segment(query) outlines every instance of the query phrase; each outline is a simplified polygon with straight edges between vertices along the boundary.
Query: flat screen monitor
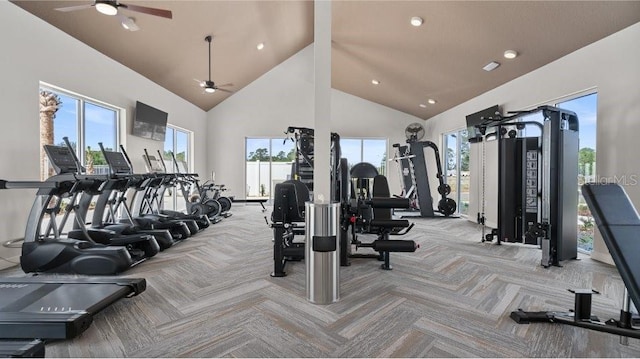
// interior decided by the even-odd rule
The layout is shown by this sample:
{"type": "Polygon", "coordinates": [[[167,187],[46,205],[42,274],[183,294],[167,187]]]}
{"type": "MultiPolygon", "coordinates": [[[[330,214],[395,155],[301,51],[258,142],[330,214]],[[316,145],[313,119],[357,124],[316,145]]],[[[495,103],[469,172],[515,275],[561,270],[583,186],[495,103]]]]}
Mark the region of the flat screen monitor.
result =
{"type": "Polygon", "coordinates": [[[468,135],[470,139],[476,138],[476,140],[484,135],[479,128],[475,127],[475,126],[487,123],[500,118],[501,111],[499,105],[496,105],[466,116],[466,120],[469,133],[468,135]]]}
{"type": "Polygon", "coordinates": [[[466,116],[467,127],[472,127],[488,122],[492,120],[497,120],[500,115],[500,110],[499,105],[496,105],[480,111],[466,116]]]}
{"type": "Polygon", "coordinates": [[[135,115],[133,123],[133,135],[159,141],[164,141],[165,137],[168,114],[160,110],[138,101],[136,101],[135,115]]]}

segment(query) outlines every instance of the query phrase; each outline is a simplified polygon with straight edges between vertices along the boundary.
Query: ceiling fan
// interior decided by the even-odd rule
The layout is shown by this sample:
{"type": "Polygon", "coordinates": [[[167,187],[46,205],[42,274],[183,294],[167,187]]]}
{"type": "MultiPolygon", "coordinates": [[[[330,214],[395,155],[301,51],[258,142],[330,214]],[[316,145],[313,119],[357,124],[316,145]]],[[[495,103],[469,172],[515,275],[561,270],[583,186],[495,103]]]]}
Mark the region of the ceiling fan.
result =
{"type": "Polygon", "coordinates": [[[210,34],[204,38],[209,44],[209,75],[208,80],[203,81],[195,79],[200,85],[206,93],[213,93],[216,91],[220,91],[229,93],[233,93],[233,91],[220,88],[221,87],[234,86],[230,83],[217,86],[211,79],[211,43],[213,38],[210,34]]]}
{"type": "Polygon", "coordinates": [[[120,3],[115,0],[95,0],[93,4],[86,4],[60,8],[56,8],[57,11],[68,12],[86,9],[91,7],[95,7],[97,11],[103,14],[113,16],[118,14],[119,7],[120,8],[136,12],[172,19],[172,12],[168,10],[147,7],[143,6],[120,3]]]}

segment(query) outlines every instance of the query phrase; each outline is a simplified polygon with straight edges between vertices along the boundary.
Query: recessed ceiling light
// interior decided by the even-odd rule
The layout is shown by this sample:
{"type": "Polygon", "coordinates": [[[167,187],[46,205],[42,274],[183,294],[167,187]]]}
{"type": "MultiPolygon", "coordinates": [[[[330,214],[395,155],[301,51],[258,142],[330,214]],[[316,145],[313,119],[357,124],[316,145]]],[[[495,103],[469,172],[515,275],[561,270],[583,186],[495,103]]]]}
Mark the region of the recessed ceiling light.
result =
{"type": "Polygon", "coordinates": [[[436,104],[437,101],[433,99],[428,99],[428,103],[431,104],[436,104]]]}
{"type": "Polygon", "coordinates": [[[423,20],[421,17],[415,16],[411,18],[410,22],[412,26],[418,27],[422,25],[423,24],[423,20]]]}
{"type": "Polygon", "coordinates": [[[265,47],[264,43],[258,43],[260,44],[256,44],[258,45],[256,46],[258,50],[260,50],[264,49],[264,45],[265,47]]]}
{"type": "Polygon", "coordinates": [[[373,85],[379,85],[380,83],[378,80],[374,79],[372,79],[371,82],[373,85]]]}
{"type": "Polygon", "coordinates": [[[512,50],[506,50],[504,53],[504,57],[508,59],[513,59],[517,57],[518,53],[516,51],[512,50]]]}
{"type": "Polygon", "coordinates": [[[421,103],[420,105],[419,103],[419,107],[424,108],[428,107],[426,105],[421,103]]]}
{"type": "Polygon", "coordinates": [[[491,71],[500,66],[501,65],[497,62],[493,61],[483,67],[483,71],[484,70],[488,72],[491,71]]]}

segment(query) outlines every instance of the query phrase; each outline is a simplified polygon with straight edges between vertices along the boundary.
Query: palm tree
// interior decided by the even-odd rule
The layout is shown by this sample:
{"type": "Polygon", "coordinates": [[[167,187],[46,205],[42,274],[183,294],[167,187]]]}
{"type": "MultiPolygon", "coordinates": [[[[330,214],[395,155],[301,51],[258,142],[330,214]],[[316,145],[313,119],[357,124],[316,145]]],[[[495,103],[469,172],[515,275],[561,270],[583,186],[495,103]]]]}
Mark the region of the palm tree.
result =
{"type": "Polygon", "coordinates": [[[62,104],[60,99],[57,94],[48,91],[40,90],[39,103],[40,131],[40,157],[41,161],[40,168],[40,174],[42,181],[53,174],[51,173],[47,173],[46,167],[46,156],[44,152],[43,145],[48,144],[54,144],[54,129],[53,122],[56,113],[62,104]]]}

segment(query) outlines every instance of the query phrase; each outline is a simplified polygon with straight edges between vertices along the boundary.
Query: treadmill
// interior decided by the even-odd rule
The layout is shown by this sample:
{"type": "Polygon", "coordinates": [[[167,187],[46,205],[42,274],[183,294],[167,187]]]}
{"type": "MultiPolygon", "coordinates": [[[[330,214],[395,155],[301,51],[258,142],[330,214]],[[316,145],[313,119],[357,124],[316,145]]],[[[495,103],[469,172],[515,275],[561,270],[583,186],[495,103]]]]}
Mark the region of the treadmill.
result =
{"type": "Polygon", "coordinates": [[[27,358],[44,358],[45,352],[44,342],[35,338],[34,340],[0,340],[0,357],[27,358]]]}
{"type": "Polygon", "coordinates": [[[71,339],[79,335],[89,328],[93,320],[94,315],[121,299],[135,296],[143,292],[146,288],[146,280],[141,278],[93,278],[89,277],[68,279],[50,278],[43,276],[0,278],[0,339],[31,339],[52,340],[71,339]]]}

